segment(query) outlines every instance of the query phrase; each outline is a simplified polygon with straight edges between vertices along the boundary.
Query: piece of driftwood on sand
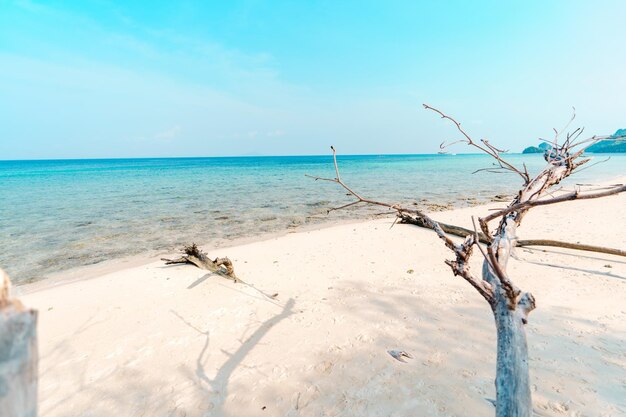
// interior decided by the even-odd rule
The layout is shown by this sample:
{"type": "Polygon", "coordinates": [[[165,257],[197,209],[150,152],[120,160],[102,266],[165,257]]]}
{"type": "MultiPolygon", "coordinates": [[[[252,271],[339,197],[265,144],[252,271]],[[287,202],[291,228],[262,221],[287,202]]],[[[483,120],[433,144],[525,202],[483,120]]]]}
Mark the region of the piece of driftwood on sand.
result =
{"type": "Polygon", "coordinates": [[[232,280],[237,283],[242,281],[236,276],[232,262],[228,257],[220,258],[210,259],[207,254],[201,251],[195,243],[190,244],[182,249],[183,255],[180,257],[175,259],[161,258],[161,260],[165,262],[166,265],[177,264],[191,264],[201,269],[206,270],[232,280]]]}

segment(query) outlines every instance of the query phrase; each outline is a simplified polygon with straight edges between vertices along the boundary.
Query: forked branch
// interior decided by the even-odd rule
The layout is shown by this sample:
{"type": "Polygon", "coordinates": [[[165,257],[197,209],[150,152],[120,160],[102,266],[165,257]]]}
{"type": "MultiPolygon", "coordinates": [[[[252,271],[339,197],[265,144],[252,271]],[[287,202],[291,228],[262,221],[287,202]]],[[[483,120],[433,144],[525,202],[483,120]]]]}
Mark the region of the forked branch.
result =
{"type": "Polygon", "coordinates": [[[455,253],[456,259],[452,261],[446,261],[446,264],[450,266],[455,276],[458,275],[464,278],[469,283],[491,304],[493,303],[493,288],[489,283],[481,279],[477,278],[471,273],[469,265],[469,259],[472,253],[472,246],[477,243],[473,235],[468,235],[463,244],[456,244],[446,233],[440,225],[426,214],[419,210],[415,209],[408,209],[396,204],[391,204],[362,197],[361,195],[353,190],[342,181],[339,169],[335,149],[332,145],[333,160],[336,174],[336,178],[328,178],[306,175],[315,180],[319,180],[337,183],[357,200],[342,206],[329,209],[328,212],[335,210],[340,210],[361,203],[385,207],[395,210],[399,216],[409,214],[411,214],[420,220],[421,225],[434,231],[447,247],[455,253]]]}
{"type": "MultiPolygon", "coordinates": [[[[452,117],[437,109],[427,104],[422,104],[425,109],[433,111],[441,116],[442,119],[446,119],[452,122],[460,133],[464,136],[464,140],[453,142],[452,144],[463,142],[467,143],[470,146],[474,147],[491,156],[495,159],[501,168],[507,171],[513,172],[521,176],[526,184],[530,182],[530,177],[526,169],[521,170],[505,160],[500,154],[506,152],[490,144],[486,139],[481,139],[482,145],[473,140],[471,136],[461,127],[461,123],[452,117]]],[[[440,149],[450,145],[441,144],[440,149]]]]}
{"type": "MultiPolygon", "coordinates": [[[[463,244],[456,244],[448,235],[443,226],[418,209],[408,209],[398,205],[365,198],[345,184],[341,177],[335,148],[331,146],[336,178],[325,178],[306,175],[313,179],[337,183],[357,200],[341,206],[329,209],[328,212],[343,209],[360,204],[367,204],[386,207],[396,211],[399,217],[435,231],[444,244],[456,254],[455,261],[446,261],[456,275],[462,276],[491,304],[494,299],[494,288],[498,287],[504,291],[510,309],[515,309],[524,297],[529,307],[535,303],[529,303],[533,295],[521,292],[507,276],[505,266],[513,248],[517,245],[516,228],[520,223],[525,213],[532,207],[552,204],[573,200],[605,197],[626,191],[626,186],[622,185],[605,190],[583,193],[577,191],[554,197],[549,190],[572,173],[575,169],[589,161],[589,159],[579,159],[584,149],[573,152],[573,147],[602,139],[596,137],[575,144],[576,139],[581,135],[583,129],[577,129],[568,135],[562,146],[558,144],[558,138],[574,119],[575,113],[562,131],[555,130],[552,150],[544,155],[548,163],[547,167],[532,179],[525,167],[519,169],[500,156],[505,151],[484,140],[477,142],[464,130],[456,119],[433,107],[424,104],[425,109],[433,111],[453,123],[465,139],[460,140],[492,157],[496,160],[499,169],[516,173],[524,179],[524,185],[517,197],[505,208],[479,219],[482,235],[476,231],[467,233],[463,244]],[[486,253],[482,251],[485,258],[485,265],[491,273],[481,279],[475,278],[469,270],[468,262],[473,244],[478,244],[482,239],[488,244],[486,253]],[[501,219],[494,235],[490,232],[488,222],[497,219],[501,219]],[[543,198],[547,193],[551,198],[543,198]]],[[[460,228],[455,228],[457,236],[460,228]]],[[[442,143],[441,148],[446,148],[442,143]]]]}
{"type": "MultiPolygon", "coordinates": [[[[552,150],[543,154],[548,164],[537,176],[531,178],[525,166],[523,170],[517,168],[501,157],[502,150],[483,140],[479,142],[474,141],[455,119],[432,107],[424,105],[426,109],[436,112],[443,118],[452,121],[463,136],[463,141],[494,158],[501,170],[517,173],[524,179],[524,185],[508,207],[478,220],[488,247],[484,251],[479,244],[481,237],[475,223],[473,232],[468,230],[463,243],[454,243],[440,224],[418,210],[409,210],[397,205],[367,199],[351,189],[341,180],[335,151],[332,147],[336,175],[334,179],[314,177],[313,178],[337,183],[357,200],[335,209],[340,209],[363,203],[372,204],[396,210],[399,217],[410,218],[424,227],[432,229],[455,254],[455,260],[446,261],[455,275],[459,275],[471,284],[490,304],[496,324],[497,334],[496,413],[497,417],[530,417],[532,413],[532,401],[528,368],[529,363],[525,327],[529,314],[535,307],[535,300],[532,294],[519,290],[507,275],[507,263],[518,241],[516,231],[524,216],[532,207],[572,200],[604,197],[626,191],[626,186],[613,187],[607,190],[582,193],[577,192],[556,196],[552,195],[552,188],[590,159],[580,158],[585,149],[574,151],[575,142],[582,132],[580,128],[567,135],[563,143],[559,145],[558,140],[561,132],[555,130],[552,150]],[[470,270],[469,262],[474,244],[478,246],[484,258],[481,278],[475,277],[470,270]],[[498,227],[492,235],[489,229],[488,221],[499,219],[498,227]]],[[[569,126],[570,120],[563,131],[569,126]]]]}
{"type": "Polygon", "coordinates": [[[601,191],[582,193],[576,191],[564,194],[560,196],[548,199],[534,200],[529,200],[517,203],[482,218],[486,222],[499,218],[509,213],[522,210],[526,210],[532,207],[554,204],[568,201],[600,198],[618,194],[622,192],[626,191],[626,185],[621,185],[601,191]]]}
{"type": "MultiPolygon", "coordinates": [[[[613,248],[555,240],[551,239],[519,239],[516,243],[516,247],[523,247],[540,246],[564,248],[591,252],[602,253],[626,257],[626,250],[617,249],[613,248]]],[[[437,222],[446,234],[461,237],[463,238],[471,234],[475,234],[475,241],[485,244],[488,244],[493,240],[485,235],[482,231],[475,231],[459,226],[441,222],[437,222]]],[[[411,224],[416,226],[431,229],[424,222],[422,218],[411,215],[407,213],[398,213],[398,218],[400,219],[400,223],[411,224]]]]}
{"type": "Polygon", "coordinates": [[[191,264],[201,269],[207,270],[232,280],[237,283],[242,281],[236,276],[232,262],[228,257],[220,258],[216,258],[212,260],[208,257],[206,253],[202,252],[194,242],[192,244],[183,248],[183,254],[181,257],[174,259],[161,258],[165,263],[166,265],[177,264],[191,264]]]}

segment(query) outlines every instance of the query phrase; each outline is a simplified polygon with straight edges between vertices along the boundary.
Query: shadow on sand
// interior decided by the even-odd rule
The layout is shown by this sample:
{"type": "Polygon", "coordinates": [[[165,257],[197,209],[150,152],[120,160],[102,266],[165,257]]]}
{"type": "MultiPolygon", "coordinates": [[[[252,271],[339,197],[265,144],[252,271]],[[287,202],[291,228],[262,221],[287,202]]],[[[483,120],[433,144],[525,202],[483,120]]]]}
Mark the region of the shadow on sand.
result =
{"type": "Polygon", "coordinates": [[[186,325],[205,337],[204,345],[197,356],[193,382],[200,392],[198,393],[206,398],[215,398],[210,402],[206,401],[207,411],[212,415],[220,416],[225,415],[223,410],[224,402],[228,395],[228,385],[232,374],[242,362],[249,353],[276,324],[293,314],[293,308],[296,302],[290,298],[285,304],[281,312],[260,324],[252,334],[246,339],[242,341],[240,346],[236,351],[231,353],[223,350],[221,351],[230,357],[222,365],[212,379],[206,374],[205,365],[210,344],[210,335],[208,331],[202,331],[190,323],[176,312],[170,311],[186,325]]]}

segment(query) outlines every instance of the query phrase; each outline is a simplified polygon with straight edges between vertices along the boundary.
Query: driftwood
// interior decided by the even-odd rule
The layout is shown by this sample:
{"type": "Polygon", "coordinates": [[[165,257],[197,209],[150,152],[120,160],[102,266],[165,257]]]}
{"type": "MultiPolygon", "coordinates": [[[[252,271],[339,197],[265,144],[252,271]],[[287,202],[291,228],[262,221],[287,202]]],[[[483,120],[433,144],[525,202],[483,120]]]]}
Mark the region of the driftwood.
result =
{"type": "MultiPolygon", "coordinates": [[[[535,298],[531,293],[522,291],[512,282],[507,272],[508,260],[518,242],[516,231],[528,211],[533,207],[560,203],[573,200],[606,197],[626,191],[626,186],[622,185],[583,193],[575,192],[553,197],[551,193],[553,187],[590,159],[583,157],[584,150],[589,146],[609,137],[595,137],[578,141],[583,129],[577,129],[571,133],[560,143],[561,132],[556,130],[551,150],[543,154],[547,165],[537,176],[531,177],[525,166],[517,167],[505,160],[502,155],[504,151],[495,147],[486,140],[474,141],[455,119],[432,107],[424,105],[425,109],[433,111],[443,118],[452,122],[463,138],[455,143],[462,142],[494,158],[497,165],[489,171],[514,173],[522,178],[523,184],[517,195],[506,208],[478,219],[486,250],[480,244],[480,235],[474,222],[474,231],[455,227],[449,229],[465,235],[464,243],[456,243],[448,235],[441,224],[419,210],[365,198],[347,186],[340,177],[335,150],[331,145],[336,178],[311,177],[317,180],[337,183],[356,200],[328,211],[341,209],[360,204],[366,204],[386,207],[397,211],[400,216],[408,214],[419,219],[420,225],[433,230],[454,255],[454,260],[446,260],[454,275],[462,277],[487,301],[493,313],[497,334],[496,393],[496,417],[532,417],[532,406],[528,362],[528,351],[525,329],[530,311],[535,310],[535,298]],[[475,276],[468,263],[475,245],[484,257],[481,277],[475,276]],[[499,220],[496,229],[492,232],[488,223],[493,220],[499,220]]],[[[449,145],[441,144],[442,150],[449,145]]],[[[573,118],[563,130],[567,129],[573,118]]]]}
{"type": "Polygon", "coordinates": [[[252,284],[244,281],[238,277],[235,273],[232,261],[228,257],[211,259],[207,255],[199,249],[195,243],[191,245],[187,246],[182,249],[184,255],[176,259],[161,258],[166,265],[179,264],[191,264],[201,269],[206,270],[232,280],[236,283],[240,283],[249,287],[263,296],[270,300],[276,300],[279,294],[277,293],[268,293],[258,288],[252,284]]]}
{"type": "MultiPolygon", "coordinates": [[[[608,254],[626,257],[626,250],[583,244],[547,239],[518,239],[516,247],[540,246],[557,247],[585,251],[608,254]]],[[[398,212],[399,223],[410,224],[420,227],[431,229],[426,223],[423,218],[408,213],[398,212]]],[[[459,226],[438,222],[444,232],[448,234],[458,236],[463,238],[474,233],[474,231],[459,226]]],[[[478,236],[480,243],[489,244],[491,240],[482,232],[478,231],[478,236]]]]}
{"type": "Polygon", "coordinates": [[[573,243],[546,239],[521,239],[517,241],[517,247],[540,246],[544,246],[565,248],[583,251],[602,253],[626,257],[626,251],[618,249],[597,246],[584,244],[573,243]]]}
{"type": "Polygon", "coordinates": [[[38,354],[37,337],[37,311],[25,308],[20,301],[10,297],[10,279],[0,268],[0,417],[35,417],[37,413],[38,354]]]}
{"type": "Polygon", "coordinates": [[[232,280],[237,283],[242,281],[236,276],[232,262],[228,257],[220,258],[210,259],[207,254],[200,250],[194,242],[192,244],[183,248],[182,251],[184,255],[176,259],[161,258],[165,263],[166,265],[177,264],[191,264],[201,269],[206,270],[232,280]]]}

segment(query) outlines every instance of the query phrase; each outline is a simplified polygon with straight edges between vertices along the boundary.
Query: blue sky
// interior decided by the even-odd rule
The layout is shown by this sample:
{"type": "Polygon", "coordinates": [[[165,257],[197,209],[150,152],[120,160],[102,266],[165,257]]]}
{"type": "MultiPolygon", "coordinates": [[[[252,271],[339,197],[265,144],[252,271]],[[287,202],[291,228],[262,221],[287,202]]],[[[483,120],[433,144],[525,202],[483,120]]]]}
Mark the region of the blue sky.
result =
{"type": "Polygon", "coordinates": [[[343,153],[433,153],[442,140],[458,138],[451,126],[420,107],[424,101],[457,117],[471,134],[516,152],[550,134],[553,127],[563,126],[576,106],[578,123],[591,133],[606,134],[626,126],[626,30],[626,1],[205,1],[201,2],[21,1],[0,0],[0,159],[311,154],[325,154],[332,143],[343,153]]]}

